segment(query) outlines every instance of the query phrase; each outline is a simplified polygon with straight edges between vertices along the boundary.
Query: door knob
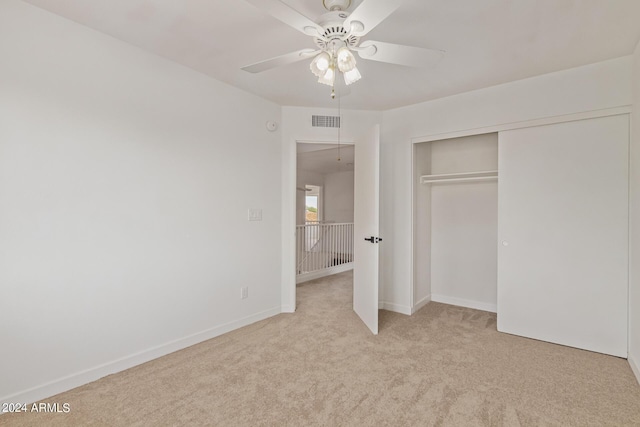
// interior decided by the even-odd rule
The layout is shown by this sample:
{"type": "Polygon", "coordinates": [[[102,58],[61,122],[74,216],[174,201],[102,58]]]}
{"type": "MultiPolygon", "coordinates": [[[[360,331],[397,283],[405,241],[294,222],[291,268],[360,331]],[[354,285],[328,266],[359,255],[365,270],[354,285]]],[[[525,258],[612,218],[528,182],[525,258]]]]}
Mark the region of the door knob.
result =
{"type": "Polygon", "coordinates": [[[382,239],[382,238],[372,236],[368,238],[364,238],[365,241],[368,241],[372,243],[377,243],[383,240],[382,239]]]}

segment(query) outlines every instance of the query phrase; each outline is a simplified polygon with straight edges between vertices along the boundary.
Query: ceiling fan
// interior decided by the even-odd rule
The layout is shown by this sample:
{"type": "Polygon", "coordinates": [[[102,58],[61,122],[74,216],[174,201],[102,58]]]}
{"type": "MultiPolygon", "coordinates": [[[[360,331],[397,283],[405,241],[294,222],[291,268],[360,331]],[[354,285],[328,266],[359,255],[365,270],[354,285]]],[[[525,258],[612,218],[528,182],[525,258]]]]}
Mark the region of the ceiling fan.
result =
{"type": "Polygon", "coordinates": [[[314,22],[280,0],[246,0],[250,3],[279,20],[301,32],[312,37],[316,48],[312,49],[303,49],[242,67],[246,72],[257,73],[314,57],[309,68],[318,78],[318,82],[334,87],[337,72],[342,73],[346,85],[350,85],[361,78],[353,52],[363,59],[415,67],[424,67],[432,64],[443,57],[444,52],[436,49],[426,49],[371,40],[360,41],[364,36],[384,20],[400,6],[403,0],[363,0],[357,8],[351,12],[347,12],[352,0],[323,0],[323,5],[328,12],[322,15],[314,22]]]}

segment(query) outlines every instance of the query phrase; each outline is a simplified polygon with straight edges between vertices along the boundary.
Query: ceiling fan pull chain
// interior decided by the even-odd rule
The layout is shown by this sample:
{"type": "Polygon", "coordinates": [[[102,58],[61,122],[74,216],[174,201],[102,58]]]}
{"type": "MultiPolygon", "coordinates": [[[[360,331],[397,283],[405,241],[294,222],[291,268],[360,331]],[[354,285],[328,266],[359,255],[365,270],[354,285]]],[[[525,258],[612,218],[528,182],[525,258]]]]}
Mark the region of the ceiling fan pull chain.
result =
{"type": "Polygon", "coordinates": [[[341,146],[340,144],[341,136],[341,124],[342,126],[341,119],[341,96],[338,96],[338,157],[337,161],[340,162],[341,160],[341,154],[340,150],[341,146]]]}

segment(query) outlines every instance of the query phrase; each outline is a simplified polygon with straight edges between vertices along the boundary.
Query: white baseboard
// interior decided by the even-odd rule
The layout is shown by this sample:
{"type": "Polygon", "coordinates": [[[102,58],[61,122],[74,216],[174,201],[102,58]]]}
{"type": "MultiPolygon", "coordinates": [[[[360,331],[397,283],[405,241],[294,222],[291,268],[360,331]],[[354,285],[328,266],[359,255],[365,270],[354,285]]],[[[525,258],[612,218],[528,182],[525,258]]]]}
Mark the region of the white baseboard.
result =
{"type": "Polygon", "coordinates": [[[416,312],[427,304],[432,300],[431,295],[427,295],[427,296],[421,299],[413,306],[411,314],[415,313],[416,312]]]}
{"type": "Polygon", "coordinates": [[[400,314],[411,315],[411,307],[397,304],[383,301],[379,301],[379,309],[382,309],[395,312],[400,313],[400,314]]]}
{"type": "Polygon", "coordinates": [[[378,308],[399,313],[407,315],[411,315],[432,300],[430,295],[420,300],[413,308],[413,309],[409,306],[402,305],[383,301],[379,301],[378,308]]]}
{"type": "Polygon", "coordinates": [[[431,301],[436,302],[447,304],[465,307],[474,309],[496,313],[497,311],[497,304],[492,304],[486,303],[454,297],[436,294],[431,294],[431,301]]]}
{"type": "Polygon", "coordinates": [[[216,337],[220,335],[281,313],[281,307],[277,307],[191,335],[107,363],[99,365],[41,385],[6,396],[0,397],[0,404],[5,403],[17,402],[29,404],[97,380],[108,375],[119,372],[188,347],[216,337]]]}
{"type": "Polygon", "coordinates": [[[631,354],[628,354],[627,360],[639,384],[640,384],[640,370],[638,365],[635,361],[631,354]]]}
{"type": "Polygon", "coordinates": [[[296,285],[304,282],[339,273],[351,270],[353,269],[353,262],[349,263],[343,264],[336,266],[327,268],[313,272],[300,274],[296,276],[296,285]]]}
{"type": "Polygon", "coordinates": [[[295,311],[295,306],[287,305],[282,305],[281,309],[281,313],[294,313],[295,311]]]}

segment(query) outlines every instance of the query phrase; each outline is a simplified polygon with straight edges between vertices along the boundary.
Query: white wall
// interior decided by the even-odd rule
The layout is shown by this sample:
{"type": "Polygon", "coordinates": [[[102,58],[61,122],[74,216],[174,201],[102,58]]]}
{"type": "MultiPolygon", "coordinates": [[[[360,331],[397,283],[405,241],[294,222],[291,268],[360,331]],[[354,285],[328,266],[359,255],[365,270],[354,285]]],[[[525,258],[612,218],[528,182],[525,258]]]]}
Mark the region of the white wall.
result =
{"type": "Polygon", "coordinates": [[[324,220],[339,223],[346,223],[353,222],[354,208],[354,171],[342,171],[333,173],[326,174],[324,180],[324,220]]]}
{"type": "Polygon", "coordinates": [[[431,199],[432,206],[431,275],[431,288],[433,301],[459,305],[493,312],[497,311],[497,201],[498,197],[497,182],[464,183],[448,185],[433,185],[431,199]]]}
{"type": "MultiPolygon", "coordinates": [[[[296,206],[296,142],[300,141],[333,143],[338,141],[338,132],[336,128],[315,128],[311,126],[311,115],[338,115],[338,109],[328,109],[287,106],[282,108],[282,158],[282,179],[281,183],[282,197],[282,251],[283,257],[281,266],[282,278],[282,309],[286,312],[293,312],[295,308],[295,240],[296,206]]],[[[375,125],[381,123],[383,113],[379,112],[352,110],[341,110],[341,119],[340,142],[356,142],[358,138],[375,125]]]]}
{"type": "Polygon", "coordinates": [[[30,401],[42,398],[280,312],[281,254],[273,249],[281,240],[281,134],[265,131],[266,120],[279,120],[281,107],[17,0],[0,1],[0,265],[0,401],[30,401]],[[263,222],[247,222],[247,208],[263,208],[263,222]],[[240,286],[249,286],[249,299],[240,300],[240,286]]]}
{"type": "Polygon", "coordinates": [[[640,41],[633,55],[633,84],[632,89],[633,99],[632,128],[630,146],[630,235],[630,270],[629,279],[630,283],[629,300],[629,315],[630,319],[629,332],[629,360],[639,381],[640,381],[640,41]]]}
{"type": "Polygon", "coordinates": [[[420,104],[387,111],[383,115],[381,159],[382,212],[381,236],[390,236],[382,248],[382,282],[386,301],[410,311],[412,286],[411,245],[412,179],[411,168],[412,138],[486,128],[522,121],[628,105],[632,104],[631,87],[632,57],[629,56],[505,84],[420,104]]]}

